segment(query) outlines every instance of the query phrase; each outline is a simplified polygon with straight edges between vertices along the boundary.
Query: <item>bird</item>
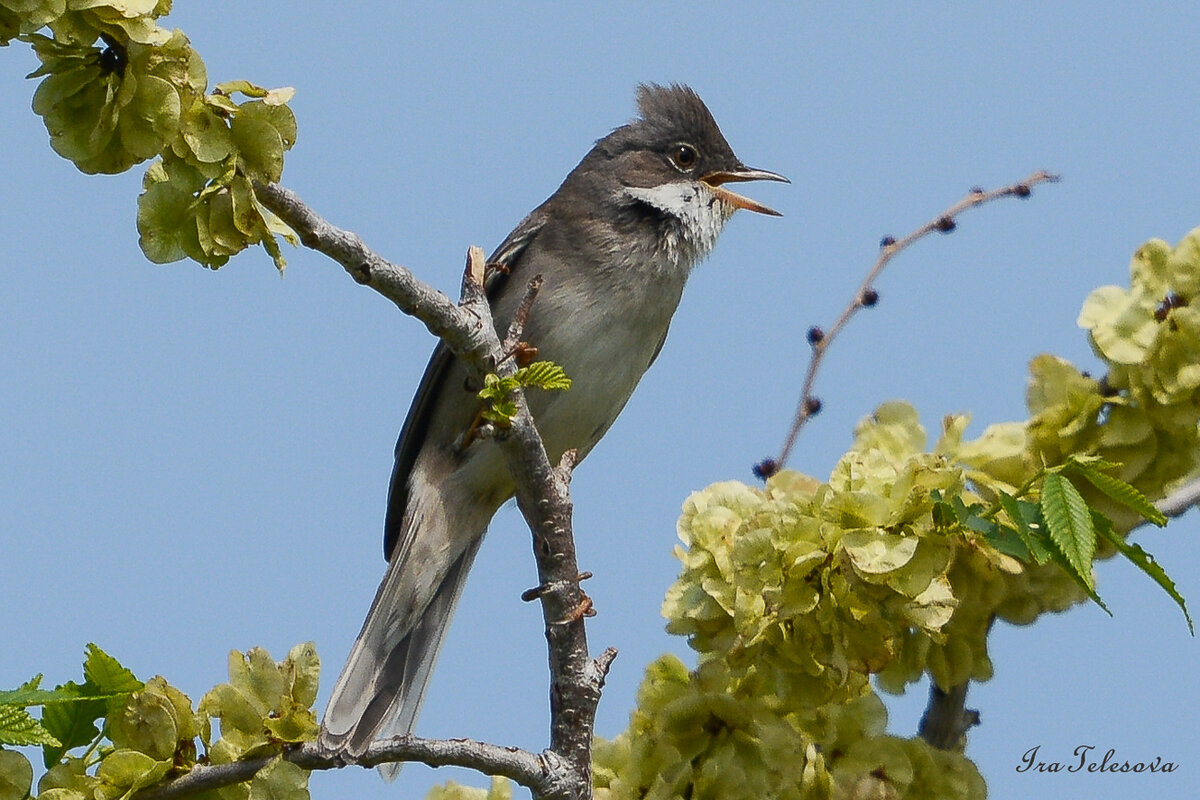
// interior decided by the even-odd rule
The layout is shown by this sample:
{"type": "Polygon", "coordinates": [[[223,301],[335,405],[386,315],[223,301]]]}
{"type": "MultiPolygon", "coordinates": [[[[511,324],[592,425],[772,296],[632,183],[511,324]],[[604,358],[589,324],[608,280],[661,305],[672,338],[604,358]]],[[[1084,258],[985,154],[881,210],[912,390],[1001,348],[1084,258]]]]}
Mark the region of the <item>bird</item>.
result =
{"type": "MultiPolygon", "coordinates": [[[[527,392],[527,402],[552,464],[571,448],[581,460],[606,433],[661,350],[690,271],[711,251],[724,225],[738,208],[780,217],[777,211],[730,190],[726,184],[744,181],[789,181],[778,173],[746,167],[734,153],[703,100],[686,85],[641,84],[637,90],[638,117],[598,140],[552,195],[521,221],[489,258],[485,290],[502,340],[533,276],[541,275],[544,282],[528,315],[522,335],[543,358],[561,366],[573,382],[569,391],[527,392]]],[[[389,488],[384,537],[386,573],[332,693],[322,721],[320,742],[330,750],[360,754],[375,740],[412,732],[456,603],[493,514],[516,492],[498,443],[467,433],[477,421],[481,402],[464,366],[442,342],[432,355],[402,427],[389,488]]],[[[400,764],[382,765],[384,778],[395,778],[400,764]]]]}

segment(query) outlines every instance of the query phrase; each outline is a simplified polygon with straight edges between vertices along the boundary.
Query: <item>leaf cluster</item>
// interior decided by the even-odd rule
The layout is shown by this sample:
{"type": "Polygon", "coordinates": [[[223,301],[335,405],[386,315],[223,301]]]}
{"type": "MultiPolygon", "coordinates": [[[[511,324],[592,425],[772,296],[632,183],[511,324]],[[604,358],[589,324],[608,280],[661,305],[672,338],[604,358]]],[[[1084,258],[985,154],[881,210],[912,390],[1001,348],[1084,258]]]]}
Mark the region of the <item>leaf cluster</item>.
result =
{"type": "Polygon", "coordinates": [[[205,65],[182,32],[161,28],[156,20],[170,11],[171,0],[0,0],[0,42],[17,38],[31,44],[42,65],[27,77],[42,78],[34,94],[33,110],[43,118],[54,150],[86,173],[120,173],[148,159],[159,158],[145,175],[137,220],[141,246],[148,259],[161,264],[188,257],[212,269],[224,265],[231,256],[252,245],[262,244],[281,271],[285,265],[276,234],[296,243],[292,231],[256,200],[254,183],[280,180],[285,152],[296,143],[297,123],[287,104],[293,89],[268,90],[240,80],[209,87],[205,65]]]}
{"type": "Polygon", "coordinates": [[[647,671],[628,731],[596,748],[597,797],[983,797],[984,787],[972,764],[959,753],[930,750],[921,740],[884,737],[870,675],[883,690],[899,692],[927,673],[943,689],[992,677],[987,635],[996,618],[1022,625],[1090,598],[1100,604],[1093,561],[1119,553],[1176,601],[1192,629],[1185,602],[1161,565],[1126,535],[1145,521],[1161,526],[1166,520],[1152,502],[1189,475],[1200,474],[1200,318],[1190,305],[1200,287],[1200,228],[1174,247],[1151,241],[1133,257],[1131,288],[1106,287],[1090,295],[1079,318],[1108,373],[1099,381],[1053,355],[1034,358],[1027,395],[1029,420],[990,426],[975,440],[965,440],[966,416],[948,416],[932,448],[913,408],[888,402],[859,425],[854,443],[825,482],[789,471],[776,474],[762,488],[735,482],[714,484],[686,500],[679,522],[681,573],[663,603],[669,631],[687,636],[700,661],[691,672],[675,659],[661,659],[647,671]]]}
{"type": "MultiPolygon", "coordinates": [[[[40,689],[41,675],[14,691],[0,691],[0,800],[21,800],[35,796],[41,800],[117,800],[204,763],[228,763],[237,759],[281,753],[285,745],[315,739],[318,728],[312,706],[316,695],[319,661],[311,643],[295,646],[284,661],[276,663],[262,649],[230,653],[228,682],[209,691],[195,710],[187,696],[159,676],[143,682],[94,644],[87,646],[83,683],[68,682],[50,690],[40,689]],[[40,745],[46,770],[32,795],[33,767],[20,752],[3,749],[3,745],[40,745]],[[34,718],[27,709],[42,706],[41,720],[34,718]],[[220,721],[220,735],[214,741],[212,720],[220,721]]],[[[307,771],[278,758],[247,782],[208,792],[210,800],[247,800],[285,797],[291,800],[307,800],[307,771]]]]}
{"type": "Polygon", "coordinates": [[[847,701],[820,706],[787,708],[769,693],[744,694],[730,691],[731,676],[721,660],[707,660],[692,672],[676,656],[663,656],[647,668],[628,731],[609,741],[598,741],[593,752],[597,800],[672,800],[683,796],[695,800],[755,800],[766,797],[793,800],[822,800],[833,797],[952,798],[984,798],[985,785],[975,766],[960,754],[936,750],[921,740],[886,736],[887,712],[879,698],[868,690],[847,701]]]}
{"type": "Polygon", "coordinates": [[[478,398],[485,402],[479,415],[482,419],[503,427],[508,427],[519,410],[512,398],[513,392],[520,388],[536,388],[548,391],[565,391],[570,389],[572,382],[560,365],[549,361],[538,361],[517,369],[511,376],[501,377],[493,372],[484,377],[484,386],[478,393],[478,398]]]}

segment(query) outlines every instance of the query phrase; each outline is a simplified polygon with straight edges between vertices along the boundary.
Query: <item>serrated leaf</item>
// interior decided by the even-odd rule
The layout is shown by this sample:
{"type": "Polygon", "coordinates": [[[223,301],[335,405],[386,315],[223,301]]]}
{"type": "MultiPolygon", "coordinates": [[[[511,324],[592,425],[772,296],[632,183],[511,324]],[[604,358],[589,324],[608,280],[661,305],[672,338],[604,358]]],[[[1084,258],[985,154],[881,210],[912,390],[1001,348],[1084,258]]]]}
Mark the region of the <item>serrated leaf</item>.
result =
{"type": "Polygon", "coordinates": [[[1030,549],[1024,542],[1023,538],[1014,527],[993,523],[989,531],[984,532],[984,539],[999,552],[1027,563],[1032,560],[1030,549]]]}
{"type": "Polygon", "coordinates": [[[1070,565],[1072,574],[1078,577],[1093,595],[1095,586],[1092,562],[1095,551],[1095,533],[1090,512],[1086,502],[1069,480],[1057,473],[1051,472],[1044,475],[1041,496],[1041,511],[1055,549],[1070,565]]]}
{"type": "Polygon", "coordinates": [[[1013,523],[1015,531],[1034,562],[1039,565],[1045,565],[1052,557],[1044,542],[1045,535],[1041,527],[1041,514],[1038,506],[1030,502],[1018,499],[1001,491],[998,498],[1002,508],[1013,523]]]}
{"type": "Polygon", "coordinates": [[[61,690],[47,690],[39,688],[43,676],[39,674],[15,690],[0,690],[0,705],[12,705],[24,707],[42,705],[49,702],[71,700],[75,699],[75,695],[69,692],[61,690]]]}
{"type": "Polygon", "coordinates": [[[510,424],[518,412],[518,408],[515,402],[508,400],[498,400],[493,402],[491,406],[481,410],[481,416],[486,420],[498,424],[506,426],[510,424]]]}
{"type": "Polygon", "coordinates": [[[144,685],[133,673],[93,643],[89,643],[83,668],[86,680],[99,692],[107,694],[128,694],[142,689],[144,685]]]}
{"type": "Polygon", "coordinates": [[[1155,561],[1154,557],[1135,543],[1130,542],[1114,531],[1111,522],[1098,513],[1093,512],[1095,527],[1099,535],[1111,543],[1127,559],[1157,583],[1180,608],[1187,622],[1191,635],[1195,635],[1193,620],[1187,610],[1185,601],[1164,569],[1155,561]]]}
{"type": "Polygon", "coordinates": [[[1074,469],[1094,486],[1111,499],[1135,511],[1145,519],[1160,527],[1167,524],[1167,517],[1147,499],[1142,493],[1129,483],[1100,471],[1104,467],[1075,459],[1073,463],[1074,469]]]}
{"type": "Polygon", "coordinates": [[[24,708],[14,705],[0,705],[0,744],[19,746],[40,745],[58,746],[59,742],[39,721],[31,716],[24,708]]]}
{"type": "Polygon", "coordinates": [[[514,376],[520,385],[548,390],[567,390],[571,388],[572,382],[560,365],[550,361],[539,361],[517,370],[514,376]]]}
{"type": "Polygon", "coordinates": [[[935,492],[930,495],[938,495],[931,509],[931,513],[935,527],[940,528],[947,528],[957,524],[958,521],[953,509],[950,504],[940,500],[940,492],[935,492]]]}
{"type": "Polygon", "coordinates": [[[1112,612],[1102,600],[1091,584],[1086,580],[1082,574],[1078,573],[1063,553],[1059,550],[1057,545],[1051,538],[1047,542],[1052,558],[1088,597],[1110,616],[1112,616],[1112,612]]]}

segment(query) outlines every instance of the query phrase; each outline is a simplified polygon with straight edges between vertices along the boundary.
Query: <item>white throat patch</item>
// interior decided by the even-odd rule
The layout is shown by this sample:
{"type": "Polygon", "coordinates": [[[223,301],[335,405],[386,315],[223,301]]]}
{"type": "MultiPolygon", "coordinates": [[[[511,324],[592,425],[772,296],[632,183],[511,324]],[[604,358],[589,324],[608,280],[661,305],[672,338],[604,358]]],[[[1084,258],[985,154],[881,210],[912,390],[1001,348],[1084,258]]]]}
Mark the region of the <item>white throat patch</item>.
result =
{"type": "Polygon", "coordinates": [[[678,267],[690,267],[697,261],[706,257],[713,247],[725,223],[735,211],[734,207],[718,198],[701,182],[676,182],[653,187],[626,187],[625,192],[629,197],[647,204],[671,216],[681,224],[678,233],[669,231],[664,242],[667,258],[678,267]]]}

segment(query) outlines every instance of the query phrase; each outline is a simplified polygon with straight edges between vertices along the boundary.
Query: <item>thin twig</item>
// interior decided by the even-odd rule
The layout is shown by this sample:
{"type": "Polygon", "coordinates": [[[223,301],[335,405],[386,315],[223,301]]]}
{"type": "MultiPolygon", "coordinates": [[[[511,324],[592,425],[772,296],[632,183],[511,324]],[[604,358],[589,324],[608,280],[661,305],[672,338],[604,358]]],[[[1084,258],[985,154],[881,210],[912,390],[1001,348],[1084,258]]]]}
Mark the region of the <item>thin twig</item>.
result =
{"type": "Polygon", "coordinates": [[[568,769],[551,753],[535,754],[518,748],[506,747],[465,739],[443,740],[404,736],[375,742],[359,756],[336,752],[322,747],[316,742],[309,742],[284,752],[281,756],[271,755],[220,765],[203,765],[172,781],[154,786],[136,794],[136,800],[171,800],[247,781],[278,757],[312,771],[354,766],[367,768],[398,761],[423,763],[431,767],[456,766],[477,770],[483,774],[507,777],[530,789],[536,798],[572,799],[568,769]]]}
{"type": "Polygon", "coordinates": [[[1155,503],[1156,507],[1167,517],[1177,517],[1189,510],[1200,502],[1200,479],[1195,479],[1177,488],[1168,495],[1155,503]]]}
{"type": "Polygon", "coordinates": [[[948,233],[954,229],[957,215],[967,210],[999,198],[1008,196],[1029,197],[1033,185],[1060,180],[1058,176],[1044,171],[1038,171],[1022,181],[993,191],[973,190],[965,197],[932,220],[899,240],[888,237],[883,240],[879,257],[857,291],[853,299],[832,326],[826,332],[814,327],[809,333],[812,355],[802,386],[799,404],[790,430],[778,458],[765,460],[755,467],[755,473],[764,478],[774,474],[787,462],[801,429],[820,409],[820,403],[813,393],[816,377],[824,357],[830,346],[856,312],[865,307],[874,305],[878,297],[873,287],[881,273],[894,257],[920,239],[934,232],[948,233]]]}
{"type": "Polygon", "coordinates": [[[540,273],[535,275],[530,279],[524,296],[514,315],[502,344],[505,349],[510,351],[516,348],[520,341],[526,324],[540,290],[544,283],[544,277],[540,273]]]}
{"type": "Polygon", "coordinates": [[[451,350],[468,362],[476,362],[488,355],[490,340],[495,338],[495,333],[479,323],[484,316],[478,307],[487,305],[481,290],[469,295],[464,278],[464,303],[456,304],[445,294],[417,279],[410,270],[385,259],[369,248],[356,233],[333,226],[305,204],[296,193],[279,184],[255,184],[258,201],[277,215],[295,231],[304,245],[326,255],[341,265],[356,282],[368,286],[390,300],[403,312],[417,318],[435,335],[447,343],[451,350]]]}

